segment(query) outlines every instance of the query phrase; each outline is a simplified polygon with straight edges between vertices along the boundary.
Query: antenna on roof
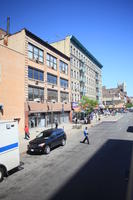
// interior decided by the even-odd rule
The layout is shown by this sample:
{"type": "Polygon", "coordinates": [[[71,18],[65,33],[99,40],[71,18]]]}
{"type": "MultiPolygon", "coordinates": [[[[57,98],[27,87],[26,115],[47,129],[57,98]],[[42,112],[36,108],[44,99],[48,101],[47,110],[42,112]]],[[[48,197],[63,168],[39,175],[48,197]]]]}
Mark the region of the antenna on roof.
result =
{"type": "Polygon", "coordinates": [[[11,34],[10,33],[10,17],[7,17],[7,35],[11,34]]]}

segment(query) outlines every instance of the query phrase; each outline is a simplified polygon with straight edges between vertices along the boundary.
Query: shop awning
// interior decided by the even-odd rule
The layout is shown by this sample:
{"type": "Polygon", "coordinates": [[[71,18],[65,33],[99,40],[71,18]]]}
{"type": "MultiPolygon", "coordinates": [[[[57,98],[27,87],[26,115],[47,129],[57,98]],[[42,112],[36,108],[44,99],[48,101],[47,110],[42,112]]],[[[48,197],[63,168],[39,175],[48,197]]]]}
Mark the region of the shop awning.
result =
{"type": "Polygon", "coordinates": [[[81,112],[81,108],[79,107],[73,109],[75,113],[76,112],[81,112]]]}

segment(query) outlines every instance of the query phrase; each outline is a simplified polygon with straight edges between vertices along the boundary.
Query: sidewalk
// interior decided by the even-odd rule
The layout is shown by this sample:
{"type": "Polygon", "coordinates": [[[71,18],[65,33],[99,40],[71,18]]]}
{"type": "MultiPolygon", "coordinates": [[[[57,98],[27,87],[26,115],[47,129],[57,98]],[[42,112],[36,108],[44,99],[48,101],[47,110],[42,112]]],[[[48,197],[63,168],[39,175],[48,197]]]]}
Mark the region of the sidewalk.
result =
{"type": "MultiPolygon", "coordinates": [[[[115,115],[117,116],[101,116],[100,120],[98,120],[94,119],[91,123],[92,124],[82,124],[80,129],[73,128],[74,124],[69,122],[69,123],[60,124],[59,127],[60,128],[64,128],[65,131],[67,135],[67,137],[69,137],[73,134],[80,130],[83,131],[86,125],[89,129],[90,128],[105,121],[117,121],[124,115],[120,114],[115,115]]],[[[26,152],[28,143],[29,143],[29,141],[35,138],[37,134],[38,135],[41,131],[48,129],[49,128],[35,128],[30,130],[30,140],[29,140],[24,139],[25,135],[24,134],[20,134],[19,136],[19,140],[20,154],[24,154],[26,152]]]]}

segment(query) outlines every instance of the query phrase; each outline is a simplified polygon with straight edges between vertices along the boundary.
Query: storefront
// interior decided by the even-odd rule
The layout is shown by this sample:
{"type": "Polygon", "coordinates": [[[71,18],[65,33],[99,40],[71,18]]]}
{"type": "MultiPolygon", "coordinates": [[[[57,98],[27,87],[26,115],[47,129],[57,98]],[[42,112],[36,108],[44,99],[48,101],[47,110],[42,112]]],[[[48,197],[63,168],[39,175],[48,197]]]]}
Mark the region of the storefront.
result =
{"type": "Polygon", "coordinates": [[[33,128],[40,127],[38,128],[48,127],[52,127],[52,123],[54,128],[55,121],[59,122],[57,123],[59,124],[63,123],[67,123],[69,122],[69,118],[70,112],[63,112],[65,113],[59,112],[49,112],[47,113],[33,113],[29,114],[29,128],[33,128]]]}
{"type": "Polygon", "coordinates": [[[45,113],[32,113],[30,114],[29,115],[29,128],[31,128],[40,127],[38,128],[45,127],[46,126],[45,113]]]}

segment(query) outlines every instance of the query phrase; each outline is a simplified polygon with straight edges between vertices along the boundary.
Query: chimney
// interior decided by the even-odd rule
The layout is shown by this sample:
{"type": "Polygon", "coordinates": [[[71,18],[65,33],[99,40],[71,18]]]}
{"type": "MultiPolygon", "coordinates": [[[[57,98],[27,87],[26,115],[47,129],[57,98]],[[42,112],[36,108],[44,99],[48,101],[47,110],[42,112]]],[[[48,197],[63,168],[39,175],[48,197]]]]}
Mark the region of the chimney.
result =
{"type": "Polygon", "coordinates": [[[10,17],[7,17],[7,35],[11,34],[10,33],[10,17]]]}

